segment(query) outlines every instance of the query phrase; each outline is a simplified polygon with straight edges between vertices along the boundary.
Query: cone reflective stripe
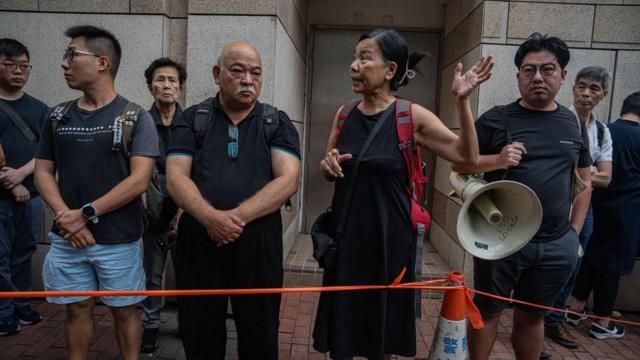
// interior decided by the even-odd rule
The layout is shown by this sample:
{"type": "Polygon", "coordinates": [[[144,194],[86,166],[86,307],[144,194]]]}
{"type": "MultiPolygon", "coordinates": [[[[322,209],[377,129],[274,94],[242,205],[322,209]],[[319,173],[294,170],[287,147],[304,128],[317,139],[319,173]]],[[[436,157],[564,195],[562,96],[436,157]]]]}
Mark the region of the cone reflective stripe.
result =
{"type": "MultiPolygon", "coordinates": [[[[472,302],[469,293],[463,288],[447,290],[445,293],[439,319],[437,325],[428,359],[431,360],[459,360],[468,359],[466,321],[466,317],[468,312],[474,327],[482,327],[482,321],[478,322],[479,313],[472,302]]],[[[448,275],[449,285],[464,285],[464,278],[462,274],[457,272],[453,272],[448,275]]]]}

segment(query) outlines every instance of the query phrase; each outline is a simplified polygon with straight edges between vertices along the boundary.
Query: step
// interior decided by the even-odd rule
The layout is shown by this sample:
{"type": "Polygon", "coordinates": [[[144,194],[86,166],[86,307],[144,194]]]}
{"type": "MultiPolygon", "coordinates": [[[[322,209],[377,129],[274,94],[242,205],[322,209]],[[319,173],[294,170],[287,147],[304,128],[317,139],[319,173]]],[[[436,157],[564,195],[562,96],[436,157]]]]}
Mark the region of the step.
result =
{"type": "MultiPolygon", "coordinates": [[[[321,286],[323,271],[312,256],[313,251],[312,242],[310,235],[301,233],[297,237],[285,261],[284,272],[284,281],[285,287],[298,287],[321,286]]],[[[436,279],[446,278],[451,270],[437,251],[430,242],[424,241],[422,263],[423,274],[422,279],[424,281],[436,279]]],[[[442,292],[438,291],[424,290],[422,296],[423,298],[436,299],[442,298],[442,292]]]]}

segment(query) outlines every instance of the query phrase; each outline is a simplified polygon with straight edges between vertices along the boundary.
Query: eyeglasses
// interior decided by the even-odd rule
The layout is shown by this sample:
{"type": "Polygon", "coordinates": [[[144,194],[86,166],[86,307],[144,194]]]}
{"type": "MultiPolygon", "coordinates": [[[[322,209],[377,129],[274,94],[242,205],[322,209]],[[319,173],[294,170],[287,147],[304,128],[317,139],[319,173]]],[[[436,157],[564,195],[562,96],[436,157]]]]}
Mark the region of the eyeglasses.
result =
{"type": "Polygon", "coordinates": [[[67,60],[70,64],[72,62],[75,56],[85,55],[97,57],[101,57],[101,55],[99,55],[92,53],[79,50],[71,48],[68,48],[63,55],[62,59],[63,61],[67,60]]]}
{"type": "Polygon", "coordinates": [[[3,62],[2,64],[5,68],[11,72],[15,71],[18,67],[23,72],[27,72],[31,71],[32,67],[32,65],[28,64],[18,64],[10,62],[3,62]]]}
{"type": "Polygon", "coordinates": [[[547,77],[552,76],[555,72],[557,68],[556,64],[551,63],[549,64],[544,64],[539,67],[532,65],[528,65],[522,66],[520,70],[520,74],[524,77],[529,79],[535,77],[538,70],[543,77],[547,77]]]}
{"type": "Polygon", "coordinates": [[[237,126],[233,124],[228,124],[228,136],[230,137],[230,141],[227,146],[227,154],[229,158],[235,160],[238,156],[239,145],[238,143],[239,131],[237,126]]]}

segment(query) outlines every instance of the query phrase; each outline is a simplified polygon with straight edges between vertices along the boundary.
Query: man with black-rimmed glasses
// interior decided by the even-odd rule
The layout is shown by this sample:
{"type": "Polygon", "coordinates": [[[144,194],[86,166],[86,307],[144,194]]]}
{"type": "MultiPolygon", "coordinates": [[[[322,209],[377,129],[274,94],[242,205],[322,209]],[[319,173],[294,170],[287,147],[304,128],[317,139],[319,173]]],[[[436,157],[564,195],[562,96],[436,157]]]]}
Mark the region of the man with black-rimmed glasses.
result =
{"type": "MultiPolygon", "coordinates": [[[[68,87],[83,92],[80,98],[56,106],[44,122],[37,155],[35,174],[37,185],[45,201],[55,214],[55,223],[49,234],[51,246],[43,265],[43,282],[47,291],[141,290],[145,290],[145,278],[142,261],[142,244],[143,218],[141,194],[147,189],[156,159],[159,155],[157,134],[153,120],[147,112],[118,94],[114,84],[122,53],[119,41],[109,31],[88,25],[70,27],[64,34],[71,39],[62,57],[62,67],[68,87]]],[[[94,330],[93,310],[95,299],[88,296],[48,297],[46,301],[66,305],[65,330],[70,359],[86,359],[94,330]]],[[[142,332],[141,315],[136,306],[145,296],[101,296],[102,302],[109,306],[115,322],[115,332],[123,360],[138,359],[142,332]]]]}
{"type": "MultiPolygon", "coordinates": [[[[32,68],[29,51],[21,42],[3,37],[0,41],[0,140],[6,156],[6,166],[0,168],[0,233],[0,291],[31,291],[31,258],[37,247],[37,241],[42,225],[42,201],[34,184],[33,175],[35,162],[34,158],[37,142],[40,136],[40,123],[49,109],[44,103],[24,92],[32,68]]],[[[19,332],[22,326],[39,322],[41,318],[37,311],[31,309],[29,299],[0,299],[0,335],[11,335],[19,332]]]]}
{"type": "MultiPolygon", "coordinates": [[[[474,259],[474,282],[477,290],[551,307],[572,273],[578,259],[579,243],[578,239],[588,208],[591,190],[591,162],[587,132],[570,110],[556,102],[556,97],[566,78],[570,52],[565,42],[556,37],[534,33],[519,46],[514,59],[520,98],[504,106],[497,106],[484,113],[476,122],[480,155],[478,165],[454,167],[456,171],[467,173],[483,173],[488,182],[505,179],[520,182],[530,187],[537,194],[543,209],[542,223],[534,238],[521,249],[506,258],[495,260],[474,259]],[[580,177],[584,180],[587,190],[579,194],[572,205],[572,182],[575,164],[580,177]]],[[[541,357],[544,333],[543,318],[547,311],[538,308],[515,304],[511,342],[517,359],[532,360],[541,357]]],[[[474,301],[482,313],[485,328],[469,330],[469,350],[472,360],[488,359],[495,341],[500,317],[508,303],[481,295],[476,295],[474,301]]]]}

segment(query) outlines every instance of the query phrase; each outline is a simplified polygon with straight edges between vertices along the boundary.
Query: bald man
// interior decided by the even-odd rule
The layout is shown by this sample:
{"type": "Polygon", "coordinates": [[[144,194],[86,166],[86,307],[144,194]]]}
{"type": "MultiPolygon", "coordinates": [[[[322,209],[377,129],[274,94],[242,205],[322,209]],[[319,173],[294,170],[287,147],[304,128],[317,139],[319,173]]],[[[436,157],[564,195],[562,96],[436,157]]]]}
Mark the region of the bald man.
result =
{"type": "MultiPolygon", "coordinates": [[[[169,193],[184,213],[179,225],[176,259],[177,287],[181,289],[275,288],[282,286],[283,274],[282,224],[280,210],[283,203],[297,191],[300,155],[298,134],[287,114],[259,101],[262,81],[262,64],[258,51],[248,42],[234,42],[224,46],[212,70],[215,83],[219,88],[217,95],[185,110],[172,126],[172,135],[167,154],[167,186],[169,193]]],[[[179,299],[179,330],[188,359],[224,359],[226,346],[226,320],[227,304],[230,298],[238,336],[238,354],[240,359],[277,359],[280,294],[243,296],[185,297],[179,299]]]]}

